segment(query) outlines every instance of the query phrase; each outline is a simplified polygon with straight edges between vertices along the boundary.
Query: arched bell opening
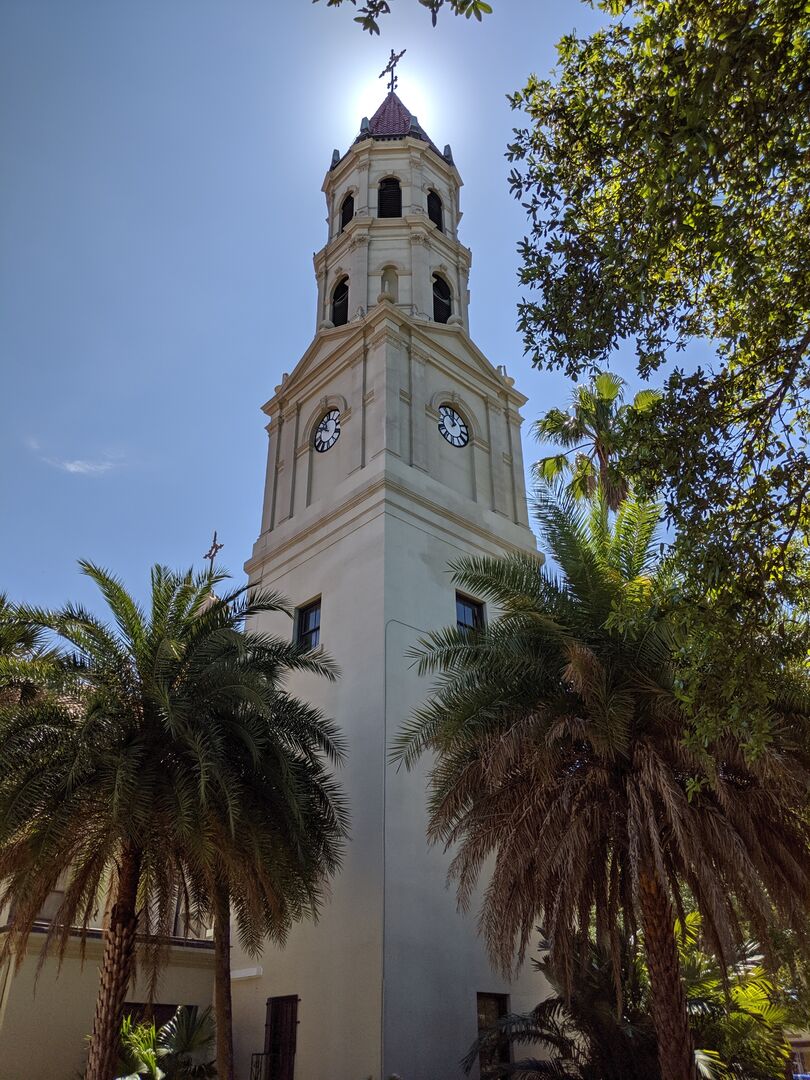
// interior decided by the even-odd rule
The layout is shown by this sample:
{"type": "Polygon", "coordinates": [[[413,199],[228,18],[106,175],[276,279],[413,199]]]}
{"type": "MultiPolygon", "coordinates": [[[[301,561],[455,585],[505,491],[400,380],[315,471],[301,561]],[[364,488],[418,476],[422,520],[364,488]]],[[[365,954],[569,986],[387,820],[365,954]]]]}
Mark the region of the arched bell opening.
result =
{"type": "Polygon", "coordinates": [[[402,193],[399,180],[394,177],[388,177],[381,180],[378,189],[378,218],[398,218],[402,216],[402,193]]]}
{"type": "Polygon", "coordinates": [[[438,273],[434,273],[433,278],[433,318],[435,322],[447,324],[452,314],[452,304],[451,291],[449,286],[445,279],[438,273]]]}
{"type": "Polygon", "coordinates": [[[429,220],[434,223],[439,231],[444,231],[443,220],[443,206],[441,198],[435,190],[430,190],[427,197],[427,208],[429,220]]]}
{"type": "Polygon", "coordinates": [[[338,282],[333,291],[331,305],[331,321],[335,327],[347,324],[348,318],[349,284],[348,277],[344,277],[338,282]]]}

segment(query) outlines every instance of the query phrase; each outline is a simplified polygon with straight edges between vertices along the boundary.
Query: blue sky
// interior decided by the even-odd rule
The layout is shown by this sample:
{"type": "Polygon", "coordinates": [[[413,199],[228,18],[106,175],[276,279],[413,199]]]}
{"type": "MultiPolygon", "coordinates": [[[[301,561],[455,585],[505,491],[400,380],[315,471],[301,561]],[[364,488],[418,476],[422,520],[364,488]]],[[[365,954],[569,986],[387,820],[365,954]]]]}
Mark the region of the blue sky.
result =
{"type": "Polygon", "coordinates": [[[392,47],[406,50],[398,93],[437,144],[451,143],[463,180],[461,237],[473,250],[470,317],[473,338],[495,364],[505,363],[528,398],[527,420],[569,397],[564,378],[530,369],[516,330],[516,243],[524,231],[524,214],[508,192],[504,149],[516,120],[504,97],[531,73],[548,74],[555,60],[554,44],[567,31],[589,32],[602,16],[578,0],[494,0],[495,13],[480,24],[443,14],[436,29],[417,0],[397,0],[379,38],[370,39],[353,22],[349,4],[338,11],[302,0],[3,0],[0,10],[0,344],[4,393],[0,402],[1,587],[15,599],[53,605],[72,599],[96,605],[93,590],[76,569],[77,558],[90,558],[116,571],[136,592],[144,588],[149,564],[198,565],[215,527],[226,544],[221,561],[238,576],[259,529],[266,443],[261,405],[308,345],[314,329],[315,294],[311,254],[325,242],[325,207],[320,187],[334,147],[344,151],[386,92],[378,76],[392,47]]]}

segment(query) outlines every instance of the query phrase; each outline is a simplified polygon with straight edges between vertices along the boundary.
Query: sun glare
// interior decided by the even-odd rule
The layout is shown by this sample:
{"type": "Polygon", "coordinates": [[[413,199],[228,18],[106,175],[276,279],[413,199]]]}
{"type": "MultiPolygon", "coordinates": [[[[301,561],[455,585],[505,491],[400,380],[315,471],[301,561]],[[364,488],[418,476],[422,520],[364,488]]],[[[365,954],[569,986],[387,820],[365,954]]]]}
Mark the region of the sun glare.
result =
{"type": "MultiPolygon", "coordinates": [[[[441,139],[441,133],[433,135],[434,121],[439,117],[433,100],[438,100],[440,91],[438,85],[434,87],[413,72],[408,74],[403,71],[398,77],[396,92],[400,99],[412,114],[416,116],[421,127],[430,134],[432,138],[441,139]]],[[[362,117],[371,117],[383,101],[388,92],[386,79],[364,77],[358,80],[348,97],[353,131],[352,137],[358,133],[362,117]]]]}

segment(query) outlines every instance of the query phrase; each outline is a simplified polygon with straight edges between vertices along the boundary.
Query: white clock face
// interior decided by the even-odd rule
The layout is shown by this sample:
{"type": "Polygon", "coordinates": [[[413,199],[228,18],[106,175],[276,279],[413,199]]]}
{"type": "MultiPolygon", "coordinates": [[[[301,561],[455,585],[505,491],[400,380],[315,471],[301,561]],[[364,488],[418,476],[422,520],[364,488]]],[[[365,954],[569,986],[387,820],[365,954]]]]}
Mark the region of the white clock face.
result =
{"type": "Polygon", "coordinates": [[[328,451],[336,442],[340,435],[340,414],[338,409],[332,409],[322,419],[315,433],[313,443],[315,450],[322,453],[328,451]]]}
{"type": "Polygon", "coordinates": [[[464,447],[469,441],[469,434],[467,426],[461,416],[451,407],[447,405],[443,405],[439,407],[439,418],[438,428],[442,436],[452,445],[458,447],[464,447]]]}

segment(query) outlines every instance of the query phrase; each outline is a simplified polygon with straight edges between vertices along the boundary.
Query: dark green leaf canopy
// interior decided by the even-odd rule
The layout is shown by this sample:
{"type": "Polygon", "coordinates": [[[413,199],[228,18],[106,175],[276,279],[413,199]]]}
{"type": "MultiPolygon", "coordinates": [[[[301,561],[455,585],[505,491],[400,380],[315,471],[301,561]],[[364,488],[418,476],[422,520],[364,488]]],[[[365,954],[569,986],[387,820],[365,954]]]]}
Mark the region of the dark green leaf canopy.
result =
{"type": "Polygon", "coordinates": [[[346,806],[330,770],[343,760],[343,743],[333,723],[283,689],[284,677],[293,670],[311,671],[332,679],[337,673],[329,658],[262,632],[261,617],[286,608],[279,597],[259,590],[237,589],[215,597],[224,575],[177,573],[158,565],[152,568],[149,609],[141,607],[114,576],[89,562],[81,565],[108,603],[109,623],[72,604],[56,612],[24,610],[30,626],[51,630],[63,644],[62,661],[67,689],[23,707],[7,707],[0,718],[0,904],[13,899],[15,918],[6,949],[23,945],[49,894],[58,887],[64,894],[47,936],[64,948],[72,928],[97,924],[125,848],[139,853],[141,927],[157,951],[170,933],[179,899],[189,919],[208,916],[212,879],[227,880],[243,942],[254,950],[267,932],[282,938],[293,919],[316,910],[325,878],[337,869],[347,821],[346,806]]]}

